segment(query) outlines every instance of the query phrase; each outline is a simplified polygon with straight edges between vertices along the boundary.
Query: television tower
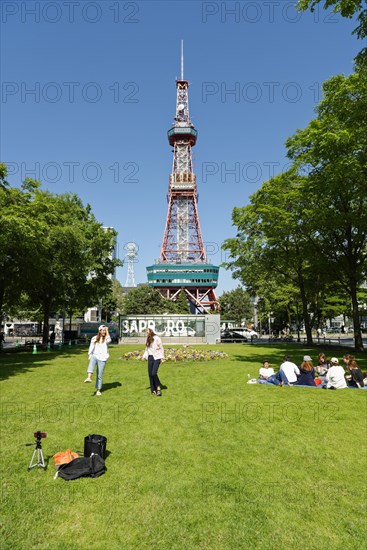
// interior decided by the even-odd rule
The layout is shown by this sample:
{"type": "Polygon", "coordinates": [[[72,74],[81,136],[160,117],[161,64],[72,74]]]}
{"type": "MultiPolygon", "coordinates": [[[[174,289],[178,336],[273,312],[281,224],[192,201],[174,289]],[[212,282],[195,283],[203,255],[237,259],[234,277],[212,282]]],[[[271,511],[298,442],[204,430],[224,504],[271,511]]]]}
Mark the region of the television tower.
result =
{"type": "Polygon", "coordinates": [[[189,83],[184,78],[183,44],[181,41],[181,78],[176,81],[176,114],[172,128],[168,132],[169,143],[173,148],[173,158],[172,171],[169,178],[168,201],[168,210],[162,244],[160,253],[160,257],[154,265],[147,267],[148,285],[157,288],[164,297],[172,300],[176,299],[182,288],[189,300],[192,312],[196,311],[205,312],[209,309],[214,310],[218,309],[218,302],[214,290],[217,286],[219,267],[208,263],[201,232],[198,210],[198,201],[196,181],[196,177],[193,171],[192,154],[191,148],[196,144],[197,136],[197,131],[191,122],[189,113],[188,92],[189,83]]]}
{"type": "Polygon", "coordinates": [[[134,264],[137,258],[138,248],[136,244],[132,242],[130,242],[125,245],[124,249],[127,251],[126,256],[128,264],[128,269],[127,278],[125,283],[125,287],[136,287],[134,272],[134,264]]]}

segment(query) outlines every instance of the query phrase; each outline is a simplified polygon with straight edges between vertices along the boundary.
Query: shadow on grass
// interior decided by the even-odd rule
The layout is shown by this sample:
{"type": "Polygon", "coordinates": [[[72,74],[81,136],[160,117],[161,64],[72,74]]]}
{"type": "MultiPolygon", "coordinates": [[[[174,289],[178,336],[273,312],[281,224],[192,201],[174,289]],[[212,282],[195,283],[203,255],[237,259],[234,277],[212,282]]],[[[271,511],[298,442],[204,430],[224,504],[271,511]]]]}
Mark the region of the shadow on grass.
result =
{"type": "Polygon", "coordinates": [[[102,389],[103,393],[109,390],[113,389],[117,387],[121,387],[122,386],[121,382],[116,381],[116,382],[109,383],[103,384],[103,385],[102,389]]]}
{"type": "MultiPolygon", "coordinates": [[[[289,345],[271,345],[264,348],[262,356],[259,355],[259,348],[247,347],[245,353],[241,355],[236,354],[231,357],[236,361],[250,363],[256,362],[261,366],[262,361],[267,360],[273,365],[281,363],[285,355],[288,355],[294,362],[301,361],[305,352],[306,354],[305,348],[300,349],[299,346],[290,347],[289,345]]],[[[307,353],[309,352],[307,347],[307,353]]]]}
{"type": "MultiPolygon", "coordinates": [[[[168,386],[167,386],[163,384],[161,384],[161,390],[165,390],[168,389],[168,386]]],[[[149,385],[148,387],[147,385],[146,390],[150,390],[151,389],[149,385]]]]}
{"type": "MultiPolygon", "coordinates": [[[[341,359],[345,353],[350,353],[350,348],[342,348],[341,346],[333,347],[327,347],[324,349],[318,346],[317,347],[303,346],[300,349],[299,345],[280,344],[274,345],[264,347],[260,356],[259,349],[248,345],[243,355],[236,354],[230,355],[231,359],[243,363],[256,363],[260,368],[263,360],[268,360],[271,366],[280,366],[283,360],[283,357],[287,355],[291,360],[298,365],[302,363],[304,355],[310,355],[313,360],[313,366],[318,365],[318,355],[322,352],[326,353],[328,358],[336,356],[342,364],[341,359]]],[[[364,365],[367,361],[366,353],[360,353],[355,355],[360,367],[364,370],[364,365]]]]}
{"type": "Polygon", "coordinates": [[[15,353],[2,353],[0,356],[0,380],[5,380],[13,376],[21,374],[30,370],[36,367],[40,367],[45,366],[56,360],[63,358],[75,357],[86,354],[86,346],[80,346],[70,347],[68,346],[60,350],[48,352],[39,352],[35,354],[23,352],[15,353]]]}

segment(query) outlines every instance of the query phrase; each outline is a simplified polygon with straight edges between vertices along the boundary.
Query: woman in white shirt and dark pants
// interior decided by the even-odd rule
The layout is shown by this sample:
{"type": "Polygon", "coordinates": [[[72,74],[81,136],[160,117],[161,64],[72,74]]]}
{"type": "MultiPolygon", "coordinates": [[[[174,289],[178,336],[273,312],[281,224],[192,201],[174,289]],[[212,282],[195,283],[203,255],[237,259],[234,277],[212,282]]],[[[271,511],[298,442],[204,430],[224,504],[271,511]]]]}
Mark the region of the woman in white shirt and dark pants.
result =
{"type": "Polygon", "coordinates": [[[164,359],[164,349],[160,337],[156,335],[152,329],[148,328],[147,333],[146,348],[142,359],[148,359],[148,371],[149,379],[150,383],[151,395],[161,396],[161,384],[158,375],[158,370],[162,359],[164,359]]]}
{"type": "Polygon", "coordinates": [[[111,343],[111,339],[109,335],[108,328],[104,325],[100,325],[98,331],[98,335],[94,336],[91,340],[88,352],[89,362],[87,373],[88,375],[85,382],[91,382],[95,365],[97,365],[96,396],[100,396],[103,382],[103,374],[107,360],[108,360],[109,356],[107,344],[111,343]]]}

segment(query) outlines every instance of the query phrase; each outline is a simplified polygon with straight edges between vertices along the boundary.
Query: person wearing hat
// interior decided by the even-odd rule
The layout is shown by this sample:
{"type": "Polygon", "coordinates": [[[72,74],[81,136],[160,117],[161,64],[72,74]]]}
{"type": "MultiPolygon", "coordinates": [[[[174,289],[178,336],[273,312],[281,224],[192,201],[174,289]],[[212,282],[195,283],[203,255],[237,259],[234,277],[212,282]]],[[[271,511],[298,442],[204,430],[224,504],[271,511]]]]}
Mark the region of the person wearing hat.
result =
{"type": "Polygon", "coordinates": [[[108,327],[104,325],[100,325],[98,329],[98,334],[92,337],[88,351],[89,363],[87,371],[87,377],[84,382],[92,382],[92,376],[94,372],[94,368],[97,364],[96,392],[96,396],[100,396],[103,382],[103,375],[106,363],[109,357],[108,349],[107,345],[112,341],[109,334],[108,327]]]}
{"type": "Polygon", "coordinates": [[[339,389],[346,388],[347,386],[345,378],[345,372],[343,368],[339,363],[338,359],[335,357],[331,357],[330,362],[331,366],[326,374],[326,382],[327,380],[326,389],[339,389]]]}

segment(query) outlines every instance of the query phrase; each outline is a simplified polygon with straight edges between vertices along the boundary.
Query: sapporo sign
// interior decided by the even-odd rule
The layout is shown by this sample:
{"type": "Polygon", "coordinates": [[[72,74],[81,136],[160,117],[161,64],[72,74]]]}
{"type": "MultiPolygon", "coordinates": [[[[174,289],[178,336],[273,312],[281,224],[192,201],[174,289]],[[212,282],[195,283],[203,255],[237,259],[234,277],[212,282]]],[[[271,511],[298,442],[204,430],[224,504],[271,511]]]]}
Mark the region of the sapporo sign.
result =
{"type": "Polygon", "coordinates": [[[204,336],[204,321],[200,320],[200,327],[197,326],[198,317],[189,323],[189,319],[173,318],[167,318],[164,316],[160,317],[139,319],[141,318],[126,317],[122,318],[120,326],[121,336],[128,336],[145,335],[146,330],[150,328],[159,336],[204,336]],[[190,325],[196,326],[194,328],[190,325]]]}

